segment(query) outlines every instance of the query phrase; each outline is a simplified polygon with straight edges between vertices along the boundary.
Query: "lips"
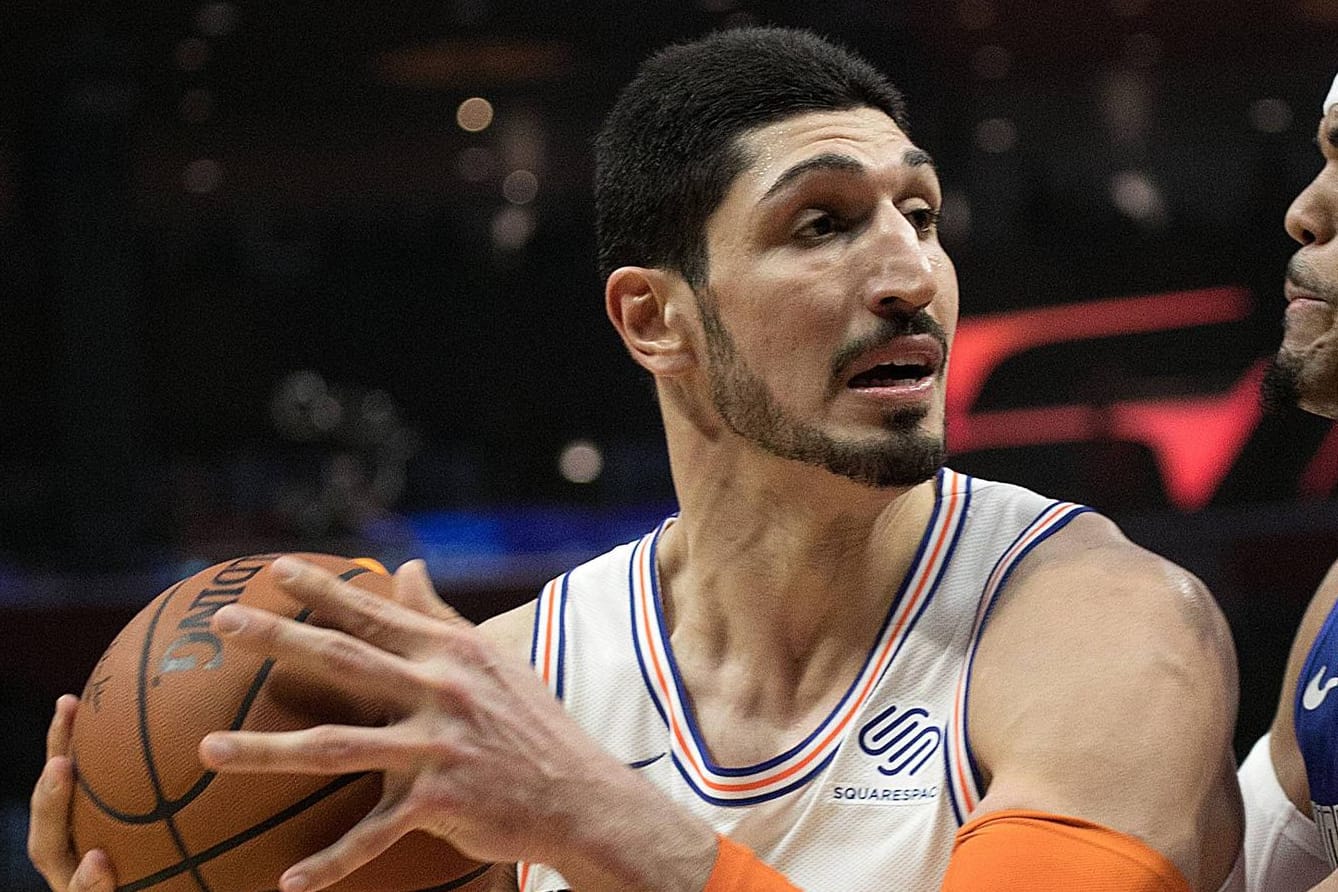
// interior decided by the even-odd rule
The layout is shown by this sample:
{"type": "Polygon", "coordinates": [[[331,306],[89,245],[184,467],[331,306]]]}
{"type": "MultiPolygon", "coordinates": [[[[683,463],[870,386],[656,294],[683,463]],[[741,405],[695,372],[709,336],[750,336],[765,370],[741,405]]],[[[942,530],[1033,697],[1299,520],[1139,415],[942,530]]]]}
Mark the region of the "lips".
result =
{"type": "Polygon", "coordinates": [[[1324,299],[1317,294],[1301,286],[1288,279],[1284,286],[1284,296],[1289,304],[1298,300],[1304,300],[1325,302],[1324,299]]]}
{"type": "Polygon", "coordinates": [[[934,377],[943,365],[943,350],[938,341],[930,335],[911,335],[898,337],[859,358],[852,366],[846,382],[847,388],[860,390],[912,386],[934,377]]]}

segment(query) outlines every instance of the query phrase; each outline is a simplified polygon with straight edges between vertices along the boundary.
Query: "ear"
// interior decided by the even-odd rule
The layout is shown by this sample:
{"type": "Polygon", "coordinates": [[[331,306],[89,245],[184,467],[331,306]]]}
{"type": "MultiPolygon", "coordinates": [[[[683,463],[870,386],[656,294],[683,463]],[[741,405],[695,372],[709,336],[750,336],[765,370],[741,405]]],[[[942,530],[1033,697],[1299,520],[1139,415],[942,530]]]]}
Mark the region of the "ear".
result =
{"type": "Polygon", "coordinates": [[[691,291],[679,275],[659,269],[628,266],[615,270],[606,281],[606,312],[634,360],[656,376],[675,376],[683,373],[696,363],[685,315],[679,306],[691,291]]]}

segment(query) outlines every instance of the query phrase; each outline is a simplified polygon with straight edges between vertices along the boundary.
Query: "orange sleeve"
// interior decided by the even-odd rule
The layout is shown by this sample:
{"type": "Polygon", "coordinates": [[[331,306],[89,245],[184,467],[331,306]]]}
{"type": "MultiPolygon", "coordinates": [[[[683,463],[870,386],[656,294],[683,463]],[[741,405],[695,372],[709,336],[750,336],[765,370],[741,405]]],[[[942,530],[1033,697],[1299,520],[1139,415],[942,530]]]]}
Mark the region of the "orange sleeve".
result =
{"type": "Polygon", "coordinates": [[[758,858],[750,849],[721,835],[719,841],[717,857],[706,886],[703,892],[799,892],[798,887],[789,882],[785,877],[758,858]]]}
{"type": "Polygon", "coordinates": [[[942,888],[946,892],[1160,892],[1190,892],[1190,885],[1171,861],[1139,839],[1081,819],[1025,810],[1003,810],[985,815],[964,825],[958,832],[942,888]]]}

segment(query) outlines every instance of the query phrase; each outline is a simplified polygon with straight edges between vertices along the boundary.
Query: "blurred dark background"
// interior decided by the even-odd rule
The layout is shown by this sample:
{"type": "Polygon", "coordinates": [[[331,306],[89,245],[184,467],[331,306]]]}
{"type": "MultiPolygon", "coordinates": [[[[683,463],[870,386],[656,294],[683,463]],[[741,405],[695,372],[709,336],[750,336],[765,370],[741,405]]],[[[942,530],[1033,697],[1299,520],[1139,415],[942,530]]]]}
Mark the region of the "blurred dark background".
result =
{"type": "Polygon", "coordinates": [[[808,26],[855,47],[891,74],[911,99],[913,137],[935,156],[946,191],[943,238],[958,265],[966,323],[954,357],[953,466],[1092,504],[1121,522],[1134,539],[1177,560],[1207,580],[1230,619],[1241,656],[1241,750],[1267,725],[1291,634],[1307,598],[1338,550],[1338,445],[1326,424],[1296,412],[1261,416],[1255,399],[1258,365],[1279,340],[1286,206],[1321,166],[1312,135],[1338,59],[1338,0],[1180,0],[870,2],[409,0],[394,4],[234,1],[105,5],[73,0],[8,0],[0,17],[0,695],[0,887],[34,887],[22,850],[26,805],[54,697],[76,689],[116,630],[165,584],[221,558],[294,548],[375,555],[390,564],[424,554],[441,586],[475,619],[524,601],[551,574],[647,527],[674,503],[652,393],[605,323],[593,259],[590,141],[615,93],[644,55],[667,42],[749,22],[808,26]]]}

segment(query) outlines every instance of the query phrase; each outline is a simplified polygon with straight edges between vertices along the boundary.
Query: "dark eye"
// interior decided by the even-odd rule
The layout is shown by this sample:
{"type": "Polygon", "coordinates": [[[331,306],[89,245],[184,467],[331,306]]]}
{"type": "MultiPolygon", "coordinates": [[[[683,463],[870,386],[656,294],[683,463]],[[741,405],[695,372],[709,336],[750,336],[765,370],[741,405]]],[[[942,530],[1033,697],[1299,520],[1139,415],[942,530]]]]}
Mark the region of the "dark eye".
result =
{"type": "Polygon", "coordinates": [[[932,234],[937,228],[941,214],[938,210],[931,208],[922,208],[908,212],[907,216],[920,234],[925,235],[932,234]]]}
{"type": "Polygon", "coordinates": [[[847,228],[841,219],[833,214],[826,212],[815,212],[804,218],[796,232],[797,236],[801,239],[813,241],[822,240],[843,231],[847,228]]]}

